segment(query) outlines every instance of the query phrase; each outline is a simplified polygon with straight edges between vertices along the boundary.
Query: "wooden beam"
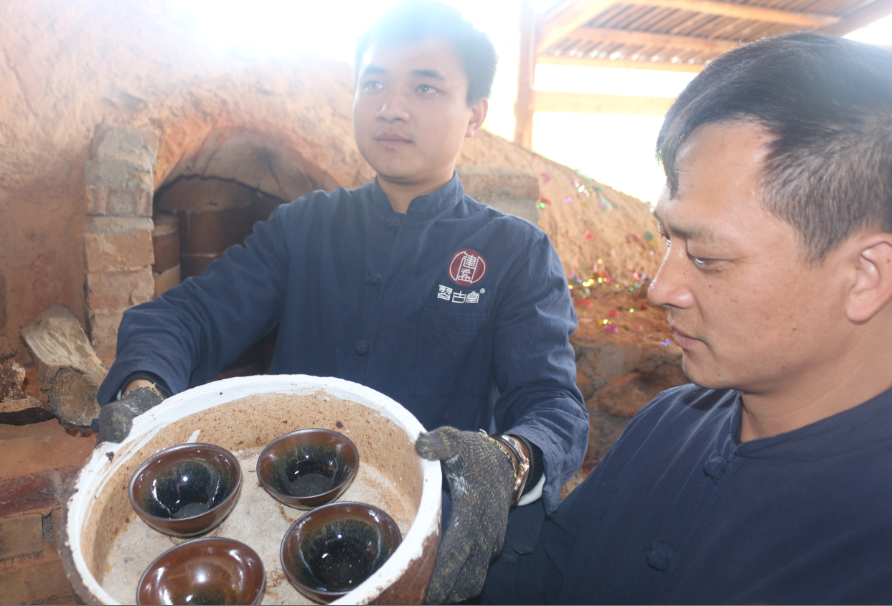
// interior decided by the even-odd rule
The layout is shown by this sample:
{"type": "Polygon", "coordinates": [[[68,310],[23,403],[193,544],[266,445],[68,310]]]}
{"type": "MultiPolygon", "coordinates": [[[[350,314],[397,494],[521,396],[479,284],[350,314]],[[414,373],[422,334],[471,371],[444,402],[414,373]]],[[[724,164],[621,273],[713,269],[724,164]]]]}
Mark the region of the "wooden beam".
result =
{"type": "Polygon", "coordinates": [[[675,99],[672,98],[580,93],[557,92],[551,91],[536,91],[536,113],[549,112],[570,113],[611,114],[634,115],[647,115],[664,116],[675,99]]]}
{"type": "Polygon", "coordinates": [[[578,28],[587,23],[617,1],[615,0],[576,0],[567,4],[567,8],[552,20],[543,24],[538,46],[539,51],[545,51],[578,28]]]}
{"type": "Polygon", "coordinates": [[[701,72],[705,65],[697,64],[644,61],[602,59],[546,55],[540,54],[537,59],[538,64],[542,64],[614,68],[659,71],[671,71],[695,73],[701,72]]]}
{"type": "Polygon", "coordinates": [[[682,10],[774,23],[781,23],[814,27],[823,27],[839,22],[840,18],[835,16],[775,9],[715,0],[620,0],[625,4],[643,5],[682,10]]]}
{"type": "Polygon", "coordinates": [[[627,45],[651,47],[674,48],[719,54],[727,52],[739,46],[738,42],[727,40],[719,40],[686,36],[658,34],[654,33],[605,28],[581,27],[573,32],[569,38],[595,43],[602,42],[609,42],[627,45]]]}
{"type": "Polygon", "coordinates": [[[874,0],[865,3],[857,9],[841,18],[838,23],[824,27],[820,30],[825,33],[841,36],[845,35],[892,14],[892,0],[874,0]]]}
{"type": "Polygon", "coordinates": [[[520,47],[518,71],[518,85],[515,103],[515,123],[514,142],[527,149],[532,149],[532,141],[533,119],[535,111],[535,95],[534,86],[537,57],[536,48],[536,15],[532,0],[522,0],[520,23],[520,47]]]}

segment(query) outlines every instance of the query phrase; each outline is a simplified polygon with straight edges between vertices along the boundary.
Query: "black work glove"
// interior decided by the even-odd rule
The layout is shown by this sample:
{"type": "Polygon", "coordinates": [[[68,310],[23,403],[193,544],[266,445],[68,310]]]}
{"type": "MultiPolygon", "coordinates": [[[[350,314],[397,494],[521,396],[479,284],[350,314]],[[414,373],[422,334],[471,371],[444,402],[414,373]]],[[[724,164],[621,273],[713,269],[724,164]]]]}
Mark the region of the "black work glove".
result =
{"type": "Polygon", "coordinates": [[[450,427],[442,427],[417,438],[416,449],[423,458],[441,461],[452,494],[452,510],[449,522],[439,548],[436,562],[425,599],[430,604],[454,603],[475,596],[482,591],[489,563],[502,550],[515,483],[513,463],[507,454],[490,438],[483,433],[463,431],[450,427]]]}
{"type": "Polygon", "coordinates": [[[154,385],[134,389],[123,396],[120,400],[107,404],[101,408],[98,423],[99,435],[97,439],[97,444],[101,442],[112,442],[119,443],[127,437],[131,430],[133,418],[160,404],[165,399],[154,385]]]}

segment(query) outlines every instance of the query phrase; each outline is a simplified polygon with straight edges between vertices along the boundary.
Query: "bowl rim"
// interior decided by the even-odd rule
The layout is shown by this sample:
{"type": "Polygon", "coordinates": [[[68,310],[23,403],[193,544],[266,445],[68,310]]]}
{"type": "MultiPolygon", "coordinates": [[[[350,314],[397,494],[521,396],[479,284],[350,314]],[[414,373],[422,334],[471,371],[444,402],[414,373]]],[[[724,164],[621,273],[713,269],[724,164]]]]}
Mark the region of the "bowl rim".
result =
{"type": "Polygon", "coordinates": [[[160,561],[174,552],[199,543],[206,544],[218,544],[225,543],[238,548],[247,552],[249,556],[259,564],[261,573],[261,583],[260,588],[251,604],[257,604],[264,594],[266,583],[266,571],[262,560],[255,550],[246,544],[240,541],[226,537],[202,537],[186,541],[166,550],[153,560],[144,571],[141,576],[136,589],[135,603],[141,606],[140,597],[140,590],[147,576],[160,561]]]}
{"type": "MultiPolygon", "coordinates": [[[[178,420],[244,397],[275,394],[311,396],[322,392],[348,402],[371,408],[403,429],[412,443],[426,430],[409,411],[389,397],[371,388],[343,379],[305,375],[263,375],[248,377],[236,377],[199,386],[172,396],[147,412],[134,418],[130,434],[120,443],[105,443],[95,450],[74,478],[63,506],[64,515],[61,558],[66,574],[76,593],[85,601],[110,604],[119,603],[101,584],[91,571],[82,548],[81,528],[89,520],[94,495],[98,495],[122,466],[166,426],[178,420]]],[[[434,536],[439,540],[442,503],[442,475],[440,462],[418,458],[422,474],[422,493],[417,513],[399,548],[381,568],[361,585],[332,604],[353,604],[369,602],[394,583],[411,564],[423,556],[425,541],[434,536]]],[[[196,442],[201,430],[197,429],[186,443],[196,442]]]]}
{"type": "MultiPolygon", "coordinates": [[[[339,501],[317,507],[309,511],[296,520],[287,530],[281,541],[279,551],[279,558],[284,573],[289,582],[302,593],[301,587],[305,588],[312,593],[333,598],[332,599],[343,597],[355,589],[347,591],[331,591],[314,589],[307,586],[294,577],[291,571],[285,564],[285,549],[287,540],[306,524],[312,521],[313,517],[324,514],[333,509],[344,509],[359,506],[363,511],[373,510],[385,518],[396,531],[399,536],[399,541],[388,559],[395,554],[403,539],[402,534],[396,521],[385,511],[373,505],[356,501],[339,501]]],[[[384,564],[378,569],[383,568],[384,564]]]]}
{"type": "Polygon", "coordinates": [[[128,484],[128,495],[131,505],[140,517],[153,521],[176,524],[190,522],[207,515],[224,507],[233,499],[237,497],[240,491],[242,480],[241,467],[238,460],[233,453],[226,449],[217,445],[206,443],[194,442],[176,445],[161,450],[148,457],[133,473],[128,484]],[[198,448],[204,448],[221,454],[236,471],[236,479],[235,486],[221,502],[208,510],[194,515],[181,518],[172,518],[157,516],[146,511],[137,501],[134,497],[134,489],[139,474],[162,455],[176,450],[194,450],[198,448]]]}
{"type": "Polygon", "coordinates": [[[257,479],[265,490],[281,502],[280,496],[289,500],[299,501],[329,497],[336,498],[353,480],[357,474],[360,462],[359,452],[353,441],[345,435],[332,430],[321,428],[304,428],[289,432],[274,439],[259,453],[255,467],[255,472],[257,479]],[[306,434],[317,434],[320,433],[336,437],[344,443],[352,453],[355,463],[344,480],[336,486],[317,494],[301,497],[279,491],[267,481],[261,471],[261,462],[274,446],[292,437],[300,437],[306,434]]]}

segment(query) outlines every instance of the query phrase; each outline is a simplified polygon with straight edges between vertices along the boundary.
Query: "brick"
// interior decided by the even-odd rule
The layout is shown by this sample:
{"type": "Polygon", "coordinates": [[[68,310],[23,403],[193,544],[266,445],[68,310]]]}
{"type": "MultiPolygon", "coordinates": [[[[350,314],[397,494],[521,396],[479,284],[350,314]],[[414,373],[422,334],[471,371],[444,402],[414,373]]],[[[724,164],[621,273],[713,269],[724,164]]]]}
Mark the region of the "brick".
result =
{"type": "Polygon", "coordinates": [[[44,544],[42,518],[41,514],[31,514],[27,515],[0,518],[0,560],[43,552],[44,544]]]}
{"type": "Polygon", "coordinates": [[[0,601],[4,604],[25,604],[29,603],[29,592],[19,569],[0,571],[0,601]]]}
{"type": "Polygon", "coordinates": [[[152,213],[152,191],[116,189],[89,184],[86,188],[87,200],[87,215],[104,215],[130,217],[150,217],[152,213]]]}
{"type": "Polygon", "coordinates": [[[87,271],[97,273],[102,272],[131,271],[154,263],[152,236],[152,221],[147,218],[94,217],[84,231],[84,237],[87,271]]]}
{"type": "Polygon", "coordinates": [[[66,491],[73,480],[78,468],[70,468],[54,469],[39,473],[15,478],[0,482],[0,516],[7,516],[20,513],[39,511],[46,512],[59,507],[66,491]]]}
{"type": "Polygon", "coordinates": [[[117,334],[125,308],[115,310],[99,310],[90,312],[88,319],[90,327],[91,342],[97,355],[104,365],[108,366],[114,361],[116,354],[117,334]]]}
{"type": "Polygon", "coordinates": [[[24,568],[21,572],[28,593],[29,603],[34,604],[59,603],[65,603],[68,598],[72,599],[69,603],[73,603],[73,596],[72,591],[67,581],[61,561],[57,559],[41,562],[24,568]]]}
{"type": "Polygon", "coordinates": [[[151,300],[154,292],[154,284],[150,267],[147,267],[127,272],[117,272],[87,273],[87,304],[90,310],[112,310],[128,308],[151,300]]]}
{"type": "Polygon", "coordinates": [[[51,511],[50,519],[52,528],[52,542],[57,550],[62,540],[62,526],[63,522],[62,515],[62,508],[58,508],[51,511]]]}

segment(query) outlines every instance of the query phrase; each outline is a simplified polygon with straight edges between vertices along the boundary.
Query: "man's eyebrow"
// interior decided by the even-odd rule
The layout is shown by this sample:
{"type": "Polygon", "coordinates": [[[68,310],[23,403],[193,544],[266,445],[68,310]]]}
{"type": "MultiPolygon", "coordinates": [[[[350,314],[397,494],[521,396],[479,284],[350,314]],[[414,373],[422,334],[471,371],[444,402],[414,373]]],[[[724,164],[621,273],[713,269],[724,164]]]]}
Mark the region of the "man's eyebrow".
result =
{"type": "Polygon", "coordinates": [[[361,76],[365,76],[371,74],[388,74],[387,70],[381,67],[373,65],[368,65],[361,71],[361,76]]]}
{"type": "Polygon", "coordinates": [[[412,76],[416,77],[437,79],[438,80],[444,81],[447,79],[436,70],[432,69],[422,69],[420,70],[413,70],[410,72],[412,76]]]}
{"type": "Polygon", "coordinates": [[[657,219],[660,229],[665,231],[674,233],[687,240],[694,240],[704,242],[716,241],[718,238],[715,232],[707,228],[699,227],[689,227],[673,225],[668,230],[666,224],[654,208],[651,213],[657,219]]]}

